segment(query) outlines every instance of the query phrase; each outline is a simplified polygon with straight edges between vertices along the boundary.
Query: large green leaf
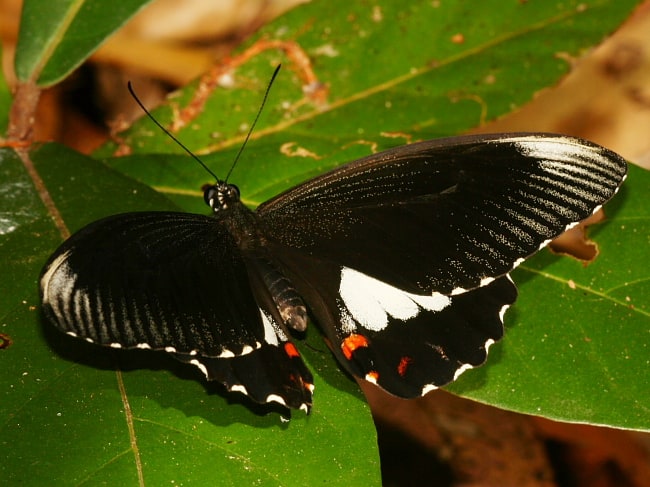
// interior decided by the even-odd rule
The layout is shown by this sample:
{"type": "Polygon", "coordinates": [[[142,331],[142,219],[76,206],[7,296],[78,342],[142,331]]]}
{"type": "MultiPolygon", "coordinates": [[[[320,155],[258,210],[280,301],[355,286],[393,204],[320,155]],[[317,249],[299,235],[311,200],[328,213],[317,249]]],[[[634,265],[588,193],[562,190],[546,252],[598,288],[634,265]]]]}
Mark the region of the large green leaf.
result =
{"type": "MultiPolygon", "coordinates": [[[[532,98],[536,92],[556,82],[570,67],[567,60],[597,43],[630,13],[637,0],[572,0],[560,3],[503,1],[405,2],[387,0],[370,3],[335,0],[315,2],[295,9],[264,28],[245,48],[264,38],[296,43],[307,56],[321,85],[329,88],[325,102],[314,102],[302,89],[313,90],[316,86],[303,87],[296,72],[302,72],[278,49],[258,55],[233,72],[233,87],[218,90],[207,101],[204,111],[178,134],[185,144],[198,152],[239,145],[247,125],[253,120],[263,91],[277,62],[285,66],[274,86],[270,101],[253,137],[261,142],[251,145],[245,156],[245,161],[234,174],[239,184],[248,184],[249,165],[255,173],[283,173],[276,168],[280,143],[292,143],[322,158],[317,161],[293,158],[287,165],[304,167],[304,176],[368,152],[402,144],[407,140],[428,139],[465,131],[491,118],[500,116],[532,98]],[[258,167],[256,149],[268,146],[274,162],[258,167]],[[464,42],[454,41],[456,33],[462,34],[464,42]]],[[[125,141],[136,153],[181,152],[177,146],[144,120],[125,136],[125,141]]],[[[192,86],[171,99],[170,105],[182,108],[195,90],[192,86]]],[[[170,109],[157,112],[162,122],[171,119],[170,109]]],[[[196,190],[195,180],[190,180],[186,189],[196,190]]]]}
{"type": "Polygon", "coordinates": [[[46,87],[61,80],[77,67],[101,45],[104,41],[150,0],[123,0],[116,2],[97,0],[24,0],[23,5],[18,44],[16,49],[15,68],[17,76],[22,82],[30,80],[41,86],[46,87]]]}
{"type": "MultiPolygon", "coordinates": [[[[0,477],[11,483],[61,485],[91,483],[134,485],[140,477],[151,486],[169,483],[294,485],[328,483],[332,485],[379,484],[372,419],[354,383],[339,371],[312,328],[302,352],[316,376],[315,408],[309,418],[297,414],[288,425],[235,397],[221,395],[218,388],[205,387],[196,371],[156,354],[107,352],[58,334],[39,320],[36,279],[43,261],[62,240],[19,161],[11,151],[0,151],[0,206],[3,210],[0,237],[0,332],[10,336],[14,343],[0,353],[0,379],[4,385],[0,413],[5,420],[0,445],[7,459],[0,463],[0,477]]],[[[304,179],[375,149],[467,130],[530,99],[536,91],[556,81],[569,67],[556,54],[578,55],[620,24],[636,2],[604,0],[552,2],[376,2],[375,6],[333,0],[305,5],[266,27],[260,36],[293,40],[304,48],[320,81],[330,87],[326,104],[306,98],[290,62],[279,52],[263,53],[233,72],[234,87],[215,91],[203,112],[178,134],[185,143],[201,152],[224,148],[204,158],[219,175],[226,174],[247,123],[252,120],[273,65],[282,60],[284,67],[256,133],[232,177],[252,206],[304,179]],[[303,148],[314,156],[299,157],[296,148],[303,148]]],[[[637,414],[648,399],[638,372],[647,370],[647,317],[641,295],[629,294],[635,308],[624,317],[614,305],[621,297],[611,290],[599,296],[608,314],[590,315],[591,309],[569,299],[581,293],[643,280],[620,271],[613,245],[629,246],[614,223],[622,219],[641,223],[646,214],[636,202],[648,187],[647,174],[635,171],[609,211],[612,220],[594,234],[601,245],[600,259],[587,270],[604,264],[613,278],[593,284],[571,260],[569,271],[552,267],[568,260],[541,255],[541,261],[530,261],[515,276],[521,288],[521,299],[509,315],[507,338],[492,350],[488,366],[465,373],[456,392],[501,406],[576,421],[588,421],[649,430],[648,419],[637,414]],[[543,365],[568,351],[574,354],[571,369],[555,367],[545,380],[566,385],[563,396],[546,397],[551,389],[538,389],[539,369],[526,378],[529,363],[543,365]],[[634,407],[629,420],[625,410],[610,411],[599,405],[591,416],[584,413],[596,400],[637,397],[637,401],[610,401],[610,408],[634,407]],[[607,345],[631,352],[583,369],[607,345]],[[554,309],[556,326],[546,333],[551,316],[539,301],[554,309]],[[554,285],[570,278],[576,283],[576,291],[554,285]],[[596,381],[604,366],[615,381],[596,381]],[[617,393],[596,394],[603,382],[617,393]],[[612,312],[616,326],[604,320],[612,312]]],[[[198,189],[208,178],[188,157],[155,154],[180,150],[144,120],[124,137],[137,155],[106,161],[120,172],[146,182],[146,186],[55,145],[31,154],[63,221],[72,231],[101,216],[120,211],[168,209],[174,206],[147,186],[153,186],[187,210],[205,212],[198,189]]],[[[634,245],[634,260],[647,261],[647,245],[634,245]]],[[[188,88],[171,101],[182,107],[194,92],[188,88]]],[[[166,106],[157,113],[164,123],[172,112],[166,106]]]]}

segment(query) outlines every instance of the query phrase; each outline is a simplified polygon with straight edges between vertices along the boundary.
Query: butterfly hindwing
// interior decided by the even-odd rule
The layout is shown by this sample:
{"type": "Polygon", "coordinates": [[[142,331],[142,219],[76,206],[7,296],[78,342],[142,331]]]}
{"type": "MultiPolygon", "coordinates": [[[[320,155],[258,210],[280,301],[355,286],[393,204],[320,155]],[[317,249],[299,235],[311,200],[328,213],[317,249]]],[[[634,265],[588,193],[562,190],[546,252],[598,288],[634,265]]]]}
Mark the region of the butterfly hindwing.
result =
{"type": "Polygon", "coordinates": [[[414,294],[371,277],[351,268],[305,256],[295,256],[287,266],[286,271],[298,288],[324,333],[333,352],[344,368],[353,375],[373,382],[392,394],[406,398],[418,397],[430,390],[453,381],[462,371],[485,363],[489,345],[501,339],[503,332],[503,316],[506,310],[516,299],[516,288],[508,276],[501,277],[487,285],[457,295],[427,294],[414,294]],[[318,274],[318,282],[312,279],[318,274]]]}
{"type": "Polygon", "coordinates": [[[418,295],[406,292],[348,268],[341,269],[340,298],[337,304],[343,326],[339,345],[345,358],[363,369],[364,378],[401,397],[418,397],[433,389],[455,380],[460,373],[468,368],[478,366],[485,362],[489,345],[500,340],[503,334],[503,314],[516,297],[516,289],[508,277],[502,277],[485,286],[455,296],[433,295],[418,295]]]}
{"type": "Polygon", "coordinates": [[[277,312],[264,302],[259,303],[248,279],[245,261],[227,229],[215,218],[183,213],[148,212],[117,215],[93,223],[71,237],[55,252],[46,265],[41,276],[41,291],[44,314],[62,331],[98,344],[121,348],[138,348],[168,351],[183,361],[196,365],[211,379],[250,394],[257,402],[266,402],[266,396],[275,401],[280,394],[289,407],[308,407],[311,403],[311,376],[276,319],[277,312]],[[296,370],[293,374],[270,374],[267,386],[263,388],[251,383],[250,367],[241,364],[255,364],[254,371],[265,367],[296,370]]]}

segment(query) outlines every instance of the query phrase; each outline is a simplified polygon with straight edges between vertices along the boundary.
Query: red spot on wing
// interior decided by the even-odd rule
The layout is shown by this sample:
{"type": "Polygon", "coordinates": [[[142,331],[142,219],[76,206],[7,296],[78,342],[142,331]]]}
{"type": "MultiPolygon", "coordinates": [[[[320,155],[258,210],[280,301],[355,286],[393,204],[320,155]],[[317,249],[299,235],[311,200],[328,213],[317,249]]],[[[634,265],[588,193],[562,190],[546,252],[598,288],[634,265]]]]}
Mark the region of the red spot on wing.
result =
{"type": "Polygon", "coordinates": [[[291,358],[300,357],[300,355],[297,349],[293,343],[288,342],[284,344],[284,349],[286,354],[291,358]]]}
{"type": "Polygon", "coordinates": [[[356,334],[351,334],[343,340],[341,344],[341,348],[344,355],[348,360],[351,360],[353,353],[359,348],[364,347],[368,347],[369,343],[366,337],[362,335],[356,334]]]}
{"type": "Polygon", "coordinates": [[[408,368],[412,362],[413,360],[411,357],[405,356],[400,359],[400,362],[397,368],[399,375],[403,377],[406,373],[408,368]]]}

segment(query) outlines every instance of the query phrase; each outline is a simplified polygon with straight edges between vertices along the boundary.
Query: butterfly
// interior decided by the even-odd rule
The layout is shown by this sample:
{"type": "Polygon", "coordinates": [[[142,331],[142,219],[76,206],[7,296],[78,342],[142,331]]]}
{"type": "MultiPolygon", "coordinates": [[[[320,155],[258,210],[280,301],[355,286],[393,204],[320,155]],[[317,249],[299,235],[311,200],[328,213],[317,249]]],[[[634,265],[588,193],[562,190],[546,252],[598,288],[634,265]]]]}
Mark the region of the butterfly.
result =
{"type": "Polygon", "coordinates": [[[418,397],[457,378],[465,370],[485,363],[489,346],[503,336],[503,316],[518,294],[509,272],[564,231],[591,215],[615,194],[625,177],[628,165],[618,154],[583,139],[533,132],[452,137],[410,144],[361,158],[294,187],[251,210],[242,203],[237,186],[220,180],[204,189],[210,216],[177,212],[137,212],[114,215],[90,224],[67,239],[48,259],[39,278],[43,314],[58,329],[70,335],[113,348],[161,350],[199,368],[207,377],[260,403],[274,402],[308,412],[312,404],[313,378],[292,340],[292,333],[304,331],[311,316],[343,369],[402,398],[418,397]]]}

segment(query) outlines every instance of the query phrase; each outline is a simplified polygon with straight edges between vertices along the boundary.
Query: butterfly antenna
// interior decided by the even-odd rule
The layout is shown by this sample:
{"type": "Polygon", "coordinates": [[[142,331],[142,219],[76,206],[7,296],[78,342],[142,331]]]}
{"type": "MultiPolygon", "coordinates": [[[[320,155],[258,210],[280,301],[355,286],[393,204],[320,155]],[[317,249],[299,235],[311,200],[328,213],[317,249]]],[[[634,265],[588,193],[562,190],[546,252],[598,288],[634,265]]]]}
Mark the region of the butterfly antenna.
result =
{"type": "Polygon", "coordinates": [[[183,149],[193,158],[218,182],[221,180],[217,177],[202,160],[189,149],[154,117],[144,105],[135,93],[130,81],[128,81],[127,86],[131,95],[144,112],[160,129],[183,149]]]}
{"type": "MultiPolygon", "coordinates": [[[[218,182],[220,182],[219,178],[209,168],[202,160],[189,149],[154,117],[144,105],[135,93],[129,80],[127,84],[130,93],[136,102],[150,119],[167,135],[173,140],[193,158],[218,182]]],[[[262,102],[255,118],[228,172],[224,181],[227,182],[239,159],[256,125],[266,103],[271,88],[281,67],[280,63],[276,68],[267,86],[262,102]]]]}
{"type": "Polygon", "coordinates": [[[266,103],[269,93],[274,82],[281,67],[281,64],[278,64],[268,84],[263,98],[260,107],[254,120],[235,158],[231,167],[226,176],[225,181],[229,181],[228,180],[238,161],[253,131],[256,125],[266,103]]]}

